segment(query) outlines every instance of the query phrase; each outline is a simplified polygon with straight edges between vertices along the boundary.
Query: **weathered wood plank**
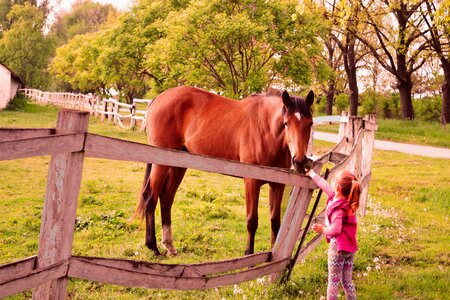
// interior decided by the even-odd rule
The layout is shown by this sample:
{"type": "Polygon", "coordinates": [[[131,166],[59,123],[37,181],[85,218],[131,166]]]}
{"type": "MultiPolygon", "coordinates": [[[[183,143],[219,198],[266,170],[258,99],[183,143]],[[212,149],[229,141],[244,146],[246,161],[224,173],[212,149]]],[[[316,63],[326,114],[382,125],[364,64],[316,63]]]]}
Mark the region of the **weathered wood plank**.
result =
{"type": "Polygon", "coordinates": [[[85,146],[86,156],[91,157],[151,163],[163,165],[169,165],[178,167],[189,168],[229,175],[240,177],[245,177],[305,187],[314,189],[315,185],[308,177],[297,174],[285,169],[254,165],[233,161],[169,149],[165,149],[133,142],[90,134],[87,134],[85,146]]]}
{"type": "Polygon", "coordinates": [[[136,261],[120,259],[112,259],[96,257],[88,257],[74,256],[73,259],[77,259],[84,262],[131,271],[135,271],[146,274],[158,275],[163,274],[169,276],[182,276],[188,274],[192,277],[199,277],[216,273],[227,272],[255,266],[269,261],[271,255],[270,251],[229,260],[209,262],[188,265],[166,264],[162,264],[140,261],[136,261]]]}
{"type": "MultiPolygon", "coordinates": [[[[37,268],[45,268],[58,262],[68,260],[71,256],[78,196],[80,188],[84,158],[84,152],[68,153],[58,154],[51,157],[41,224],[37,262],[37,268]]],[[[86,132],[88,127],[89,117],[89,113],[70,110],[61,110],[59,113],[56,128],[56,134],[64,134],[76,132],[86,132]]],[[[33,299],[65,299],[67,291],[67,278],[60,278],[41,285],[33,291],[33,299]]]]}
{"type": "Polygon", "coordinates": [[[22,260],[0,266],[0,283],[4,282],[13,277],[19,277],[29,273],[34,269],[36,262],[36,256],[33,256],[22,260]]]}
{"type": "Polygon", "coordinates": [[[68,261],[52,265],[45,268],[40,269],[29,272],[25,274],[20,274],[20,276],[11,276],[12,278],[7,280],[0,283],[0,299],[9,296],[16,294],[20,292],[28,290],[50,281],[66,276],[68,269],[68,261]]]}
{"type": "Polygon", "coordinates": [[[163,274],[159,275],[149,274],[109,267],[81,260],[76,258],[71,258],[70,267],[68,272],[68,276],[83,279],[124,286],[134,287],[155,288],[170,290],[190,290],[205,289],[238,283],[250,280],[276,272],[278,272],[284,269],[288,260],[277,261],[261,266],[253,268],[233,274],[220,275],[215,277],[204,277],[168,276],[163,274]]]}
{"type": "MultiPolygon", "coordinates": [[[[302,229],[302,224],[306,214],[307,209],[311,200],[313,190],[309,189],[294,187],[280,229],[272,251],[272,260],[276,261],[288,258],[290,259],[299,236],[302,229]]],[[[279,273],[271,279],[277,279],[275,278],[282,274],[279,273]]]]}
{"type": "Polygon", "coordinates": [[[7,141],[9,141],[21,139],[33,138],[43,136],[48,136],[54,134],[55,134],[55,129],[47,128],[0,128],[0,142],[7,141]]]}
{"type": "Polygon", "coordinates": [[[37,156],[52,155],[81,151],[83,148],[84,138],[85,138],[84,134],[56,134],[50,136],[30,138],[12,141],[8,141],[0,142],[0,160],[7,160],[24,158],[37,156]]]}

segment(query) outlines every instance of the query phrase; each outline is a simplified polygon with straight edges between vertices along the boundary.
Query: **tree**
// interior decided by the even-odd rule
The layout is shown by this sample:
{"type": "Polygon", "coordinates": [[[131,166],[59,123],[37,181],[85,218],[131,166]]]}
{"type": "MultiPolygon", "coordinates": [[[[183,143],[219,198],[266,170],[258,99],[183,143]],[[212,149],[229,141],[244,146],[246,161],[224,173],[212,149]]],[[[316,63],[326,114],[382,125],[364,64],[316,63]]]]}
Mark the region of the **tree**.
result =
{"type": "Polygon", "coordinates": [[[107,83],[102,80],[101,71],[101,67],[97,62],[100,54],[103,48],[102,38],[103,32],[97,32],[83,35],[77,35],[66,44],[56,49],[56,53],[49,66],[50,72],[58,82],[60,86],[65,86],[67,91],[77,91],[86,93],[91,92],[97,92],[104,95],[108,95],[109,89],[107,83]]]}
{"type": "Polygon", "coordinates": [[[170,12],[161,27],[164,37],[149,47],[149,65],[154,68],[158,67],[165,79],[174,84],[191,84],[222,92],[229,97],[239,98],[254,92],[260,92],[274,82],[292,88],[312,83],[314,64],[314,58],[318,61],[319,47],[316,36],[320,27],[315,17],[306,12],[300,15],[296,14],[295,7],[296,1],[249,1],[201,0],[193,2],[185,9],[180,12],[170,12]]]}
{"type": "Polygon", "coordinates": [[[442,106],[441,123],[445,125],[450,122],[450,28],[450,19],[449,15],[450,11],[450,0],[444,0],[446,1],[436,3],[432,1],[426,1],[422,11],[422,15],[428,29],[428,33],[425,37],[428,43],[440,61],[444,76],[444,80],[442,86],[442,106]]]}
{"type": "Polygon", "coordinates": [[[11,23],[10,29],[4,32],[3,36],[0,40],[0,60],[9,66],[15,73],[19,75],[28,87],[44,88],[48,83],[48,78],[46,68],[49,58],[53,50],[53,42],[42,33],[45,22],[43,12],[35,6],[28,4],[24,5],[14,5],[7,16],[7,20],[11,23]]]}
{"type": "MultiPolygon", "coordinates": [[[[358,62],[364,54],[360,49],[361,48],[358,44],[357,35],[360,31],[361,21],[361,8],[358,1],[343,0],[330,2],[321,0],[317,2],[323,11],[323,15],[331,24],[329,34],[329,40],[325,40],[325,44],[328,54],[334,56],[337,49],[332,45],[337,45],[342,56],[343,66],[347,77],[350,94],[350,115],[356,116],[358,109],[358,102],[359,95],[357,75],[357,66],[358,62]]],[[[328,107],[334,94],[331,90],[335,88],[335,83],[331,82],[329,86],[329,91],[327,98],[328,107]]],[[[334,59],[330,56],[328,59],[329,63],[334,59]]]]}
{"type": "Polygon", "coordinates": [[[410,120],[414,119],[414,112],[412,104],[412,90],[413,86],[412,75],[415,71],[422,67],[427,58],[420,56],[427,46],[422,37],[423,21],[420,14],[419,9],[425,0],[382,0],[369,2],[369,5],[365,6],[365,1],[360,1],[367,18],[366,22],[371,31],[358,35],[358,38],[370,49],[373,56],[375,57],[382,67],[395,76],[400,96],[402,114],[402,118],[406,120],[410,120]],[[375,43],[370,41],[366,37],[371,35],[375,35],[377,40],[375,43]]]}
{"type": "Polygon", "coordinates": [[[0,0],[0,32],[6,31],[6,30],[10,29],[11,25],[12,25],[10,20],[8,20],[8,14],[11,10],[14,5],[21,5],[28,4],[32,6],[38,7],[43,14],[44,19],[46,19],[50,11],[50,7],[49,0],[42,0],[37,3],[39,1],[33,0],[0,0]]]}
{"type": "Polygon", "coordinates": [[[99,31],[105,23],[111,22],[118,18],[119,12],[110,4],[102,4],[88,0],[78,0],[72,7],[70,11],[59,16],[51,28],[51,34],[55,36],[59,45],[65,44],[76,35],[99,31]]]}

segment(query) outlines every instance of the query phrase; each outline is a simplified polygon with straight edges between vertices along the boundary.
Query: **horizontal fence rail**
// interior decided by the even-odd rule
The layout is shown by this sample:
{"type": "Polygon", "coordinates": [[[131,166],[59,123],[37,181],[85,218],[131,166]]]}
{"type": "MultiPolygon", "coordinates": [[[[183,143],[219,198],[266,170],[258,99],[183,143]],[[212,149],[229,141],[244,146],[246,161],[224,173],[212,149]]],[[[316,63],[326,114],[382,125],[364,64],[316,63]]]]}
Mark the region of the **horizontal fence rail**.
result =
{"type": "MultiPolygon", "coordinates": [[[[305,218],[324,219],[324,211],[315,216],[306,216],[315,184],[308,177],[283,169],[248,164],[152,146],[88,133],[87,129],[89,114],[65,109],[59,113],[56,129],[22,129],[0,128],[0,161],[45,155],[51,155],[46,193],[42,218],[38,255],[24,260],[0,266],[0,298],[12,295],[33,288],[33,299],[62,299],[66,298],[67,278],[71,277],[124,286],[178,290],[205,289],[234,284],[268,275],[275,279],[283,273],[292,259],[293,251],[302,233],[311,229],[303,227],[305,218]],[[293,189],[274,247],[271,251],[228,260],[187,265],[181,264],[173,265],[118,259],[76,256],[72,255],[73,232],[84,157],[90,157],[158,164],[195,169],[240,177],[252,178],[292,185],[293,189]]],[[[335,147],[314,162],[313,167],[316,172],[320,172],[323,166],[329,163],[335,164],[330,173],[330,179],[340,170],[345,168],[355,173],[361,184],[362,189],[361,206],[365,208],[365,201],[368,191],[374,134],[376,120],[371,115],[364,119],[348,116],[346,122],[341,122],[340,132],[341,140],[335,147]]],[[[295,263],[300,261],[318,245],[324,235],[314,235],[300,251],[295,263]]],[[[103,103],[113,103],[108,100],[103,103]]]]}

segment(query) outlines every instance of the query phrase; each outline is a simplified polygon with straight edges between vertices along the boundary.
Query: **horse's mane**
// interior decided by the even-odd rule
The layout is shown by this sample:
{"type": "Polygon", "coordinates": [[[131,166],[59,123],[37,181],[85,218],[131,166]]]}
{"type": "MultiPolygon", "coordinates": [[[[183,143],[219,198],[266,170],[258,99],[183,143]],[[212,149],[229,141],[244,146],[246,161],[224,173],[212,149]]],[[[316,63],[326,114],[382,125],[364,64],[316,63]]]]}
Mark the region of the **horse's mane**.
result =
{"type": "MultiPolygon", "coordinates": [[[[293,95],[290,94],[290,97],[294,105],[288,106],[290,107],[283,106],[283,116],[285,113],[292,114],[298,112],[303,116],[306,117],[312,117],[312,111],[310,107],[306,104],[306,100],[305,98],[293,95]]],[[[267,96],[273,96],[282,97],[283,91],[278,89],[270,88],[269,88],[265,94],[267,96]]]]}

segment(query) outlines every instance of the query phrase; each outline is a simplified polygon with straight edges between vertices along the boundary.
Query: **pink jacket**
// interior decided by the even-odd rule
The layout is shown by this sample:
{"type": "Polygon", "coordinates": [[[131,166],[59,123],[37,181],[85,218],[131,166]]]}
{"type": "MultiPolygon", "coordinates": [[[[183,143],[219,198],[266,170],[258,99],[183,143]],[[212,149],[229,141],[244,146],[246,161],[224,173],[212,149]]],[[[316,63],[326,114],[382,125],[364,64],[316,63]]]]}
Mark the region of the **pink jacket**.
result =
{"type": "Polygon", "coordinates": [[[324,233],[326,234],[327,242],[329,242],[331,238],[335,237],[337,243],[338,251],[344,251],[353,253],[357,251],[358,248],[356,239],[357,225],[357,220],[355,215],[348,215],[349,207],[348,200],[342,198],[338,199],[334,199],[335,191],[331,185],[329,185],[327,181],[318,175],[313,178],[313,180],[328,196],[326,208],[326,223],[324,229],[324,233]]]}

